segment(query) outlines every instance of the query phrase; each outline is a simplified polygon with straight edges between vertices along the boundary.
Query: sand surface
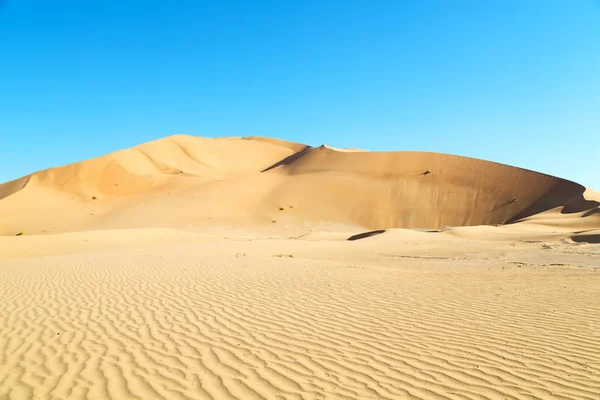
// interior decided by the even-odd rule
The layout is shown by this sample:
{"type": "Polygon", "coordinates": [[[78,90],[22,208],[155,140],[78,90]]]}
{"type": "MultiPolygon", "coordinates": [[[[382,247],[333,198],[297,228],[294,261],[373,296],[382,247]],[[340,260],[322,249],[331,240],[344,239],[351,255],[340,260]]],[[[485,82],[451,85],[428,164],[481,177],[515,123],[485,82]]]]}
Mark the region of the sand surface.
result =
{"type": "Polygon", "coordinates": [[[338,230],[354,229],[431,228],[501,224],[534,219],[536,223],[557,228],[566,233],[578,234],[585,230],[600,229],[600,202],[597,195],[579,184],[536,172],[482,160],[437,153],[343,151],[327,146],[315,147],[273,139],[251,137],[210,139],[181,135],[176,135],[113,153],[97,158],[33,173],[29,176],[0,185],[0,235],[15,235],[21,232],[28,235],[111,229],[154,228],[190,229],[223,226],[289,235],[305,234],[322,228],[338,230]]]}
{"type": "Polygon", "coordinates": [[[600,388],[600,246],[570,241],[480,241],[458,238],[450,232],[430,233],[399,230],[360,240],[347,242],[345,233],[324,233],[297,239],[225,237],[163,229],[82,232],[62,235],[0,238],[0,399],[218,399],[285,398],[414,399],[597,399],[600,388]]]}
{"type": "Polygon", "coordinates": [[[600,194],[576,183],[543,174],[481,160],[434,153],[400,152],[378,153],[306,145],[258,137],[207,139],[177,135],[93,159],[49,169],[0,185],[0,400],[45,399],[600,399],[600,194]]]}

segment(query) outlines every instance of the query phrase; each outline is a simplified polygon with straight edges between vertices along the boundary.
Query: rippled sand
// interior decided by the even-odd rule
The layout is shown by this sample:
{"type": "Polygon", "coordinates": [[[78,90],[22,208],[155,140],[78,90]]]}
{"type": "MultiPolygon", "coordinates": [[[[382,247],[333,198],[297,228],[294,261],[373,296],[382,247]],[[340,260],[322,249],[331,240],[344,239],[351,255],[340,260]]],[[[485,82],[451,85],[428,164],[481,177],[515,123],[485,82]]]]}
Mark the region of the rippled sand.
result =
{"type": "Polygon", "coordinates": [[[0,399],[217,399],[288,398],[307,399],[338,398],[361,399],[598,399],[600,384],[600,268],[600,245],[572,243],[481,242],[442,235],[392,232],[353,242],[341,240],[341,235],[307,237],[297,240],[246,238],[229,239],[170,230],[136,230],[81,233],[40,237],[0,238],[0,399]]]}

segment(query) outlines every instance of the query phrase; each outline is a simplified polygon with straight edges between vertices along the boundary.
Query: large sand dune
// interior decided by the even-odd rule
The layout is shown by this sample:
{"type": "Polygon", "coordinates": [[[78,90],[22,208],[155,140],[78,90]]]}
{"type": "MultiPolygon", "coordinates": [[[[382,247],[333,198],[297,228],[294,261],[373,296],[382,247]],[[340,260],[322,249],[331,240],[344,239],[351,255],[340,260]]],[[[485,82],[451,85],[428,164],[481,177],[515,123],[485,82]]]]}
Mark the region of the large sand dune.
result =
{"type": "Polygon", "coordinates": [[[259,226],[266,230],[308,230],[330,225],[362,229],[423,228],[504,224],[552,213],[553,218],[545,218],[546,223],[571,226],[573,232],[600,227],[597,201],[584,199],[585,187],[572,182],[528,170],[476,159],[435,153],[413,152],[379,152],[341,151],[325,146],[314,148],[300,144],[265,138],[240,138],[209,139],[178,135],[120,151],[98,158],[34,173],[27,177],[0,186],[0,234],[13,235],[19,232],[34,234],[119,228],[162,227],[201,227],[222,225],[259,226]]]}

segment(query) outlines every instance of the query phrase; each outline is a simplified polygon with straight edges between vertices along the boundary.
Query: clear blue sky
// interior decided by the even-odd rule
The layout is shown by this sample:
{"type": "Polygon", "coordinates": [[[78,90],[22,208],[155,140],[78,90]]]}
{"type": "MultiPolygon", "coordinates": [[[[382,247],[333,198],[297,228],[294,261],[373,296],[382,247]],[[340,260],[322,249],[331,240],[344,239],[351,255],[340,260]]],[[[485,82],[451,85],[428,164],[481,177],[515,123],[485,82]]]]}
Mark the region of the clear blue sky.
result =
{"type": "Polygon", "coordinates": [[[85,159],[176,133],[206,136],[269,136],[307,143],[378,150],[424,150],[466,155],[515,165],[567,178],[600,189],[600,6],[598,0],[413,0],[381,0],[225,1],[180,0],[164,1],[0,0],[0,182],[41,169],[85,159]]]}

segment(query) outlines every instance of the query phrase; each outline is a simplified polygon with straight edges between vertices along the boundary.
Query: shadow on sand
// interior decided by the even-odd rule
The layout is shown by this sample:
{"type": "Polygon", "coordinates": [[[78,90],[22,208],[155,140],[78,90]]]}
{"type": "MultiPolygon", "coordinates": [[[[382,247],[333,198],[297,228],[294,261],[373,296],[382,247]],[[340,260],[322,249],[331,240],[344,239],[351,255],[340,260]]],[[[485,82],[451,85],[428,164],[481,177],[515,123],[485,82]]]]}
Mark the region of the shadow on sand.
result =
{"type": "Polygon", "coordinates": [[[583,212],[589,210],[590,215],[598,211],[592,210],[600,206],[597,201],[586,200],[583,195],[586,190],[584,186],[566,180],[562,180],[548,192],[524,210],[511,218],[506,223],[514,223],[524,218],[558,207],[563,206],[561,214],[569,214],[583,212]]]}
{"type": "Polygon", "coordinates": [[[302,157],[307,154],[308,151],[312,149],[311,145],[306,147],[299,151],[287,157],[280,161],[265,169],[260,172],[264,172],[263,173],[283,165],[286,165],[302,157]]]}
{"type": "Polygon", "coordinates": [[[574,242],[587,243],[600,243],[600,234],[591,234],[587,235],[580,235],[571,237],[571,238],[574,242]]]}
{"type": "Polygon", "coordinates": [[[373,230],[375,231],[371,231],[358,234],[352,236],[347,239],[349,241],[353,241],[371,237],[379,235],[387,231],[385,230],[373,230]]]}

